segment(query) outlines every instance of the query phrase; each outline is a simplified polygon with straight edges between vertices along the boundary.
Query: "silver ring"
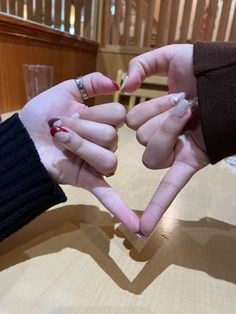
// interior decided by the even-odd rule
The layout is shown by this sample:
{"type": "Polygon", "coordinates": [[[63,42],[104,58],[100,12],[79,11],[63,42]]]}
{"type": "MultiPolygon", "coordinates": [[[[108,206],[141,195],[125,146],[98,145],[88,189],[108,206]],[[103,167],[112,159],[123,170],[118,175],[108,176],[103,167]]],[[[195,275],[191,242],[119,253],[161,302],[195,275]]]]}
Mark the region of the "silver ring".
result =
{"type": "Polygon", "coordinates": [[[197,107],[199,106],[198,99],[196,96],[195,98],[191,99],[189,99],[187,100],[189,104],[189,106],[191,109],[192,110],[193,110],[197,107]]]}
{"type": "Polygon", "coordinates": [[[88,98],[89,98],[89,97],[84,86],[83,79],[81,75],[80,77],[76,78],[75,79],[76,84],[78,88],[82,98],[84,100],[88,98]]]}

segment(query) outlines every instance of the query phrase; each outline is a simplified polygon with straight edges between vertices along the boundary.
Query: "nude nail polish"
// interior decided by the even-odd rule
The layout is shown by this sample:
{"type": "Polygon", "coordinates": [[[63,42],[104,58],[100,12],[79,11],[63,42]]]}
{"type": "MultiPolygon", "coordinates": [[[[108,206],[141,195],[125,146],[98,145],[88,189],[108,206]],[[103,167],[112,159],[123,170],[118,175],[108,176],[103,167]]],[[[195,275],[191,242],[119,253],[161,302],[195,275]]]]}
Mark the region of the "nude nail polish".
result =
{"type": "Polygon", "coordinates": [[[70,136],[70,135],[69,131],[62,127],[55,126],[50,129],[50,131],[51,135],[57,139],[62,142],[67,142],[69,140],[70,136]]]}
{"type": "Polygon", "coordinates": [[[181,118],[186,114],[189,107],[189,102],[185,99],[180,100],[179,102],[174,109],[173,114],[175,116],[179,118],[181,118]]]}
{"type": "Polygon", "coordinates": [[[55,122],[61,120],[58,118],[51,118],[48,122],[49,127],[52,128],[53,127],[55,122]]]}
{"type": "Polygon", "coordinates": [[[186,93],[182,92],[179,93],[170,95],[169,98],[171,102],[173,105],[177,105],[179,101],[185,98],[186,97],[186,93]]]}
{"type": "Polygon", "coordinates": [[[128,74],[123,81],[123,82],[120,89],[122,91],[124,88],[128,79],[128,74]]]}

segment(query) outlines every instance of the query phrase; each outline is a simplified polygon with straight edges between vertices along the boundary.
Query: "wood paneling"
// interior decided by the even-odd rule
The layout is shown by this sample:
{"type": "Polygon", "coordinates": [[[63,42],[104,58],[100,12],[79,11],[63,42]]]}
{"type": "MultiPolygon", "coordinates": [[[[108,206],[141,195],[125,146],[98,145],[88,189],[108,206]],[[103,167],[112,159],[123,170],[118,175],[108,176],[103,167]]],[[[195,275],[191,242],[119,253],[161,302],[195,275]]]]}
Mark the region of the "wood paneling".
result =
{"type": "Polygon", "coordinates": [[[1,61],[0,74],[0,112],[14,111],[22,107],[26,101],[22,69],[22,65],[26,63],[31,64],[42,64],[53,65],[55,69],[55,74],[54,83],[56,84],[64,80],[95,71],[96,67],[96,57],[98,46],[95,42],[60,32],[47,27],[6,16],[0,15],[0,57],[1,61]]]}

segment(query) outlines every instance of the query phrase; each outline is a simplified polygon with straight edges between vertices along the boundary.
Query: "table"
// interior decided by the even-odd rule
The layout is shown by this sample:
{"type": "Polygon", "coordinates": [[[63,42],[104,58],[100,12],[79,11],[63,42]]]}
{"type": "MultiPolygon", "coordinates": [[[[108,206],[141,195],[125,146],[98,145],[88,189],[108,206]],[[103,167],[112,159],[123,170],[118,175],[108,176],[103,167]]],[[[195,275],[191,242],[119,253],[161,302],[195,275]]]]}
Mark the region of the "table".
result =
{"type": "MultiPolygon", "coordinates": [[[[148,240],[139,239],[124,229],[103,207],[95,198],[86,191],[67,186],[62,187],[68,197],[68,201],[52,208],[0,244],[0,313],[94,313],[111,314],[130,313],[134,314],[175,313],[235,313],[236,307],[236,169],[232,168],[223,161],[214,166],[209,166],[198,173],[178,196],[168,210],[152,235],[148,240]]],[[[164,172],[145,169],[141,162],[143,148],[136,142],[134,132],[124,126],[120,131],[120,142],[118,150],[119,165],[116,176],[107,179],[130,206],[140,214],[150,199],[164,172]]]]}

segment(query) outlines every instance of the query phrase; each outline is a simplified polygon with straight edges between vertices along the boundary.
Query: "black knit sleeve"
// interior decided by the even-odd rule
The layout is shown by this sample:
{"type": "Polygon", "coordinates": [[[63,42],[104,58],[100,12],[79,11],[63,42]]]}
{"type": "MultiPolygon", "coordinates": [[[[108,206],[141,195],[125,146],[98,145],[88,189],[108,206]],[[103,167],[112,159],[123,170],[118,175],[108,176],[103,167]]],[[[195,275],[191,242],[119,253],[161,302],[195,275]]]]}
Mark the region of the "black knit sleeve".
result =
{"type": "Polygon", "coordinates": [[[200,108],[202,129],[208,156],[212,165],[225,157],[236,154],[236,43],[198,42],[194,44],[194,54],[193,58],[194,74],[197,80],[197,90],[200,108]]]}
{"type": "Polygon", "coordinates": [[[66,201],[66,197],[62,190],[51,178],[41,162],[38,154],[33,142],[30,138],[28,133],[19,118],[17,113],[10,118],[0,124],[0,241],[26,224],[46,210],[56,204],[66,201]]]}

